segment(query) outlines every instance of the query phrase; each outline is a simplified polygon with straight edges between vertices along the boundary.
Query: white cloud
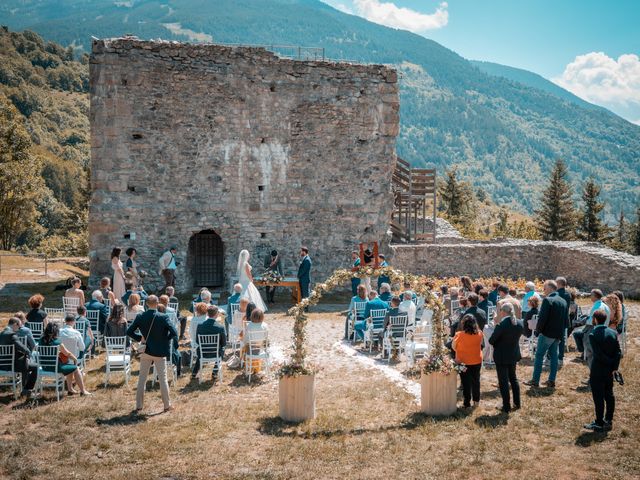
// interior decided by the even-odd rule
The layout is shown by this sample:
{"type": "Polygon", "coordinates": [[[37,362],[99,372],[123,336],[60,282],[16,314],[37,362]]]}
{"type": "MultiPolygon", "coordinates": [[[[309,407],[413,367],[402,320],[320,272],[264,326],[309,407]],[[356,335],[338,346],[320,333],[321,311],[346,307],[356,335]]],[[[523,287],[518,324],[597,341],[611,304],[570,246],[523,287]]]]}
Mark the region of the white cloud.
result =
{"type": "Polygon", "coordinates": [[[354,9],[354,13],[370,21],[391,27],[408,30],[416,33],[420,33],[430,30],[442,28],[448,24],[448,5],[445,1],[441,3],[433,14],[424,14],[408,8],[400,7],[391,2],[382,2],[378,0],[353,0],[354,9]]]}
{"type": "Polygon", "coordinates": [[[336,9],[344,13],[350,14],[354,14],[355,13],[352,8],[343,3],[336,3],[326,2],[331,5],[336,9]]]}
{"type": "Polygon", "coordinates": [[[634,54],[623,54],[617,60],[608,56],[602,52],[593,52],[577,56],[574,61],[568,64],[560,77],[552,79],[557,84],[584,99],[593,103],[607,107],[630,120],[637,119],[640,114],[640,58],[634,54]]]}

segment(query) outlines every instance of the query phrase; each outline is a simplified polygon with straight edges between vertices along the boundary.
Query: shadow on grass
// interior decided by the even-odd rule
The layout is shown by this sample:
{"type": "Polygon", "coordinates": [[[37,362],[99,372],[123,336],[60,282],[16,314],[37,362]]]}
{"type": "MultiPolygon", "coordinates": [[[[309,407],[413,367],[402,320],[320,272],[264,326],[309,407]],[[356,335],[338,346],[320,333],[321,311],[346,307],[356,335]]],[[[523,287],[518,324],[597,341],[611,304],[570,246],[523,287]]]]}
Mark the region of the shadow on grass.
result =
{"type": "Polygon", "coordinates": [[[509,416],[509,414],[504,412],[500,412],[495,415],[482,415],[477,417],[474,421],[479,426],[486,428],[495,428],[507,425],[509,416]]]}
{"type": "Polygon", "coordinates": [[[554,394],[555,392],[555,388],[551,387],[540,387],[536,388],[530,388],[526,391],[526,395],[530,397],[548,397],[554,394]]]}
{"type": "Polygon", "coordinates": [[[130,413],[109,418],[96,418],[96,424],[102,426],[119,426],[134,425],[146,421],[149,415],[144,414],[140,414],[134,411],[130,412],[130,413]]]}
{"type": "Polygon", "coordinates": [[[180,393],[184,394],[188,393],[195,392],[207,391],[216,386],[218,382],[213,382],[210,376],[200,384],[197,378],[190,378],[189,383],[184,386],[180,389],[180,393]]]}
{"type": "Polygon", "coordinates": [[[305,424],[305,422],[288,422],[277,416],[273,417],[265,417],[259,420],[258,432],[265,435],[294,438],[315,439],[319,438],[324,439],[338,436],[351,435],[357,436],[372,433],[381,433],[393,431],[409,430],[413,430],[425,424],[446,421],[453,421],[464,418],[472,413],[471,409],[466,410],[459,410],[451,416],[432,416],[419,412],[415,412],[406,416],[400,424],[390,425],[383,425],[372,428],[344,428],[309,431],[303,431],[296,428],[305,424]]]}
{"type": "Polygon", "coordinates": [[[268,383],[266,379],[262,375],[258,374],[257,375],[253,374],[251,377],[251,382],[248,381],[248,377],[245,376],[243,372],[239,373],[236,376],[230,384],[230,386],[235,387],[249,387],[254,388],[268,383]]]}
{"type": "Polygon", "coordinates": [[[590,432],[583,432],[576,438],[575,443],[576,446],[584,447],[588,447],[594,444],[604,442],[607,438],[608,434],[609,433],[605,431],[601,432],[588,431],[590,432]]]}

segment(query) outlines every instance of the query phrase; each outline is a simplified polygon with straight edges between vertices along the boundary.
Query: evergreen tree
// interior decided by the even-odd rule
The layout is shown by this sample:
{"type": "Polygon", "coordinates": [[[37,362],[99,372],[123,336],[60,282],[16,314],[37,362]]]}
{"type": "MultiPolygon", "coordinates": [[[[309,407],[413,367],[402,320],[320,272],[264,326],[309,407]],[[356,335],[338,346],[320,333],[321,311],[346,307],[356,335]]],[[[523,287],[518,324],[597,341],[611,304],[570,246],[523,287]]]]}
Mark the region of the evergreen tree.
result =
{"type": "Polygon", "coordinates": [[[574,232],[575,220],[575,214],[571,191],[571,187],[567,179],[568,173],[565,163],[560,159],[556,163],[550,177],[549,185],[544,191],[541,200],[541,208],[536,212],[539,216],[538,229],[541,235],[544,240],[568,240],[572,238],[574,232]]]}
{"type": "Polygon", "coordinates": [[[609,232],[609,228],[601,220],[600,215],[605,206],[604,203],[599,202],[599,196],[602,188],[594,182],[593,178],[589,178],[585,183],[583,188],[582,199],[584,203],[584,209],[580,216],[577,228],[577,237],[583,240],[596,242],[604,240],[609,232]]]}
{"type": "Polygon", "coordinates": [[[631,245],[631,253],[635,255],[640,255],[640,207],[637,208],[636,215],[636,221],[633,230],[633,235],[631,245]]]}
{"type": "Polygon", "coordinates": [[[498,214],[498,222],[495,231],[495,236],[500,237],[505,237],[509,236],[510,232],[508,221],[508,214],[507,210],[503,207],[498,214]]]}
{"type": "Polygon", "coordinates": [[[619,214],[617,227],[615,233],[611,239],[609,244],[612,248],[623,251],[630,251],[630,238],[629,231],[625,217],[623,209],[621,209],[619,214]]]}
{"type": "Polygon", "coordinates": [[[444,216],[453,223],[464,231],[469,231],[474,223],[475,199],[473,191],[469,183],[458,179],[457,166],[451,169],[446,171],[446,178],[444,183],[440,185],[439,189],[440,199],[440,209],[444,212],[444,216]]]}

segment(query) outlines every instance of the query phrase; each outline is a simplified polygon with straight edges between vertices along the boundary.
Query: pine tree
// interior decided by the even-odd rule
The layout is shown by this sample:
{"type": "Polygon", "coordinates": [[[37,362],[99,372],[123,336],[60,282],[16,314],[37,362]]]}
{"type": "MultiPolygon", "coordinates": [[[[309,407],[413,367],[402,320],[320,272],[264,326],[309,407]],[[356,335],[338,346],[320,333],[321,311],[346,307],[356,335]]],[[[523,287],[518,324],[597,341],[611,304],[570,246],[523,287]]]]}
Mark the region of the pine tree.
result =
{"type": "Polygon", "coordinates": [[[567,179],[568,173],[565,163],[560,159],[556,163],[551,175],[549,185],[543,193],[541,200],[541,208],[537,213],[539,217],[538,228],[543,239],[546,240],[568,240],[572,238],[574,232],[575,220],[575,213],[571,191],[571,187],[567,179]]]}
{"type": "Polygon", "coordinates": [[[609,243],[611,247],[617,250],[626,251],[630,251],[630,233],[627,224],[623,209],[621,209],[618,218],[618,222],[616,230],[609,243]]]}
{"type": "Polygon", "coordinates": [[[584,185],[583,189],[582,198],[584,205],[584,209],[580,216],[577,228],[577,237],[583,240],[596,242],[604,240],[609,232],[609,228],[601,221],[600,214],[605,207],[604,203],[599,202],[599,196],[602,188],[594,182],[593,178],[589,178],[584,185]]]}
{"type": "Polygon", "coordinates": [[[631,252],[635,255],[640,255],[640,207],[637,208],[636,215],[636,221],[633,230],[633,235],[631,245],[631,252]]]}
{"type": "Polygon", "coordinates": [[[496,226],[495,232],[495,236],[500,237],[505,237],[509,236],[510,232],[508,221],[508,212],[504,207],[499,210],[498,216],[498,222],[496,226]]]}
{"type": "Polygon", "coordinates": [[[446,178],[444,184],[441,184],[439,189],[440,199],[440,205],[445,217],[458,226],[467,231],[471,228],[475,220],[474,216],[475,204],[473,191],[469,183],[458,179],[457,166],[451,169],[446,171],[446,178]]]}

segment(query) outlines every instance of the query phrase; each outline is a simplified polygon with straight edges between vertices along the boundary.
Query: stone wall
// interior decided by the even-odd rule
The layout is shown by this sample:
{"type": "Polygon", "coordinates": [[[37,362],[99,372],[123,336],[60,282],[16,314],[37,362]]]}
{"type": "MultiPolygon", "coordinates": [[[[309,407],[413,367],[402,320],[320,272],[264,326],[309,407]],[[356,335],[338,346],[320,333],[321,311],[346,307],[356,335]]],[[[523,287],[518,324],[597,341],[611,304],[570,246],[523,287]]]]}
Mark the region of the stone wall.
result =
{"type": "Polygon", "coordinates": [[[90,62],[92,195],[89,218],[91,279],[110,273],[109,254],[113,246],[137,247],[143,266],[153,275],[149,283],[156,283],[157,258],[171,245],[176,245],[182,264],[178,271],[180,288],[193,287],[194,252],[189,250],[189,238],[201,231],[214,230],[224,242],[225,284],[235,271],[238,252],[245,247],[254,255],[255,270],[262,271],[262,256],[275,247],[282,253],[289,272],[296,271],[299,245],[308,245],[314,263],[313,278],[323,278],[343,263],[356,243],[381,239],[386,232],[392,207],[391,177],[395,164],[395,142],[398,131],[398,92],[396,71],[383,66],[285,60],[259,48],[141,41],[130,37],[94,41],[90,62]]]}
{"type": "Polygon", "coordinates": [[[473,242],[419,245],[391,245],[392,265],[400,269],[426,275],[443,276],[469,275],[473,277],[494,276],[522,277],[532,279],[536,277],[541,279],[554,278],[559,275],[566,276],[570,284],[583,289],[600,288],[606,292],[618,289],[631,297],[640,298],[640,257],[619,252],[596,244],[584,242],[553,242],[518,240],[506,240],[505,241],[473,242]]]}

